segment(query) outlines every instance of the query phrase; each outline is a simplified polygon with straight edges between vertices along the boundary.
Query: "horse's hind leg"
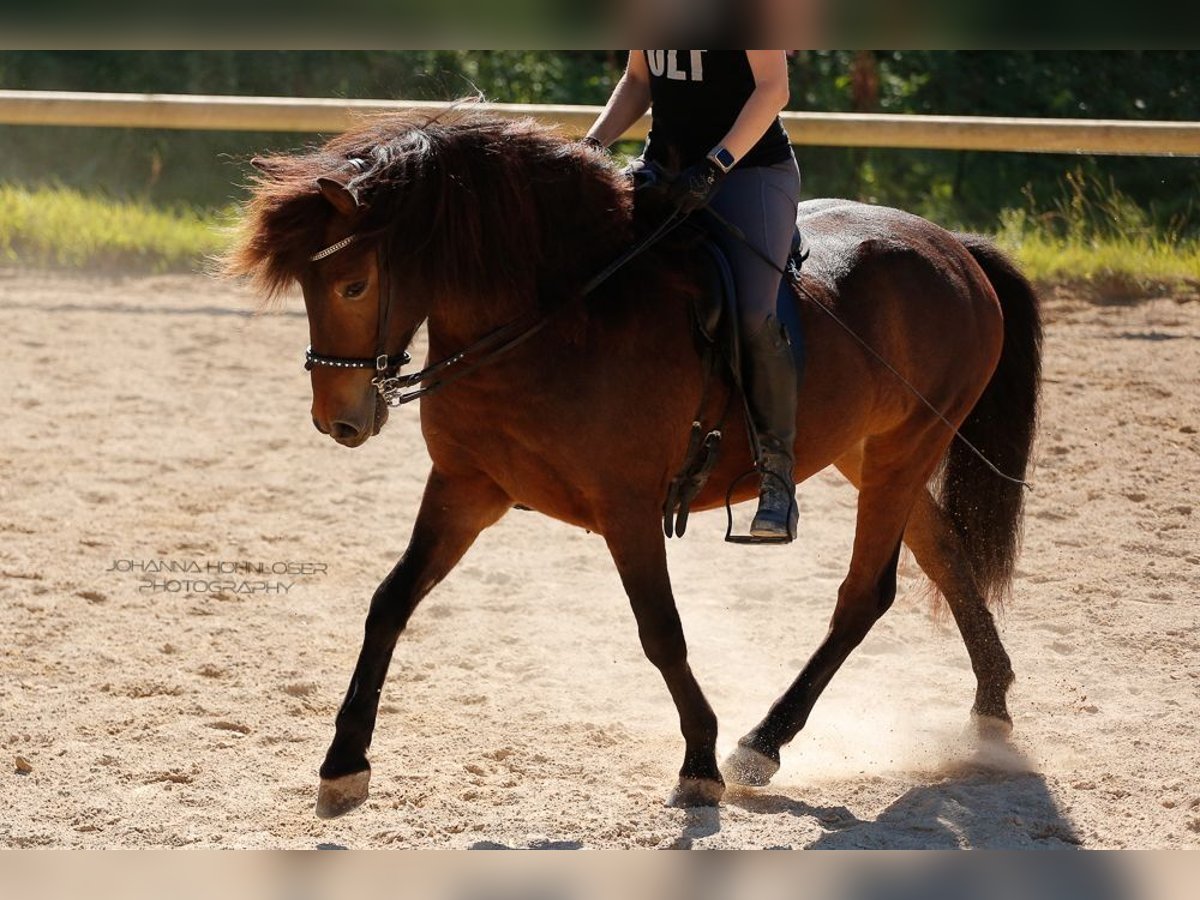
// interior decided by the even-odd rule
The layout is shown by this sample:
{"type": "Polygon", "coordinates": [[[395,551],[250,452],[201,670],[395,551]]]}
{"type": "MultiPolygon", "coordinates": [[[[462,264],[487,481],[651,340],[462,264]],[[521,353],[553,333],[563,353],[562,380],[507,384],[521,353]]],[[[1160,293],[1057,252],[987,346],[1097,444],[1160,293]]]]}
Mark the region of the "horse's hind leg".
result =
{"type": "MultiPolygon", "coordinates": [[[[904,534],[904,542],[911,549],[918,564],[945,598],[963,638],[977,681],[977,691],[972,713],[981,729],[1006,732],[1012,728],[1005,695],[1014,678],[1010,660],[1000,640],[993,617],[977,584],[957,534],[928,489],[923,489],[915,504],[904,534]]],[[[857,489],[861,484],[862,457],[860,453],[854,452],[837,461],[837,467],[857,489]]]]}
{"type": "Polygon", "coordinates": [[[511,505],[511,500],[491,482],[481,479],[451,479],[434,470],[430,475],[408,548],[396,566],[375,591],[367,617],[363,645],[345,698],[336,718],[336,732],[320,770],[321,783],[316,808],[319,818],[337,817],[360,805],[367,797],[370,768],[366,755],[373,733],[381,692],[396,641],[420,600],[451,570],[484,528],[496,522],[511,505]]]}
{"type": "Polygon", "coordinates": [[[917,562],[946,599],[964,641],[977,681],[976,696],[972,711],[981,729],[1006,733],[1011,729],[1011,718],[1007,710],[1006,693],[1014,678],[1010,660],[1000,640],[994,620],[978,587],[954,528],[928,491],[924,491],[914,509],[905,533],[905,542],[913,552],[917,562]]]}
{"type": "Polygon", "coordinates": [[[804,726],[818,697],[843,663],[892,604],[896,590],[896,572],[901,542],[909,514],[940,453],[936,441],[926,436],[927,451],[921,454],[919,437],[898,434],[894,437],[870,439],[866,445],[853,551],[849,572],[841,586],[827,635],[795,681],[775,703],[761,723],[739,741],[738,748],[725,763],[725,773],[738,784],[765,785],[780,766],[779,748],[791,741],[804,726]],[[914,461],[913,447],[919,448],[914,461]]]}
{"type": "Polygon", "coordinates": [[[664,540],[656,514],[650,513],[634,525],[624,522],[606,528],[606,539],[634,612],[644,653],[662,675],[678,711],[686,747],[677,785],[668,802],[676,807],[717,806],[724,791],[724,783],[716,762],[717,719],[688,666],[686,643],[669,580],[664,540]]]}

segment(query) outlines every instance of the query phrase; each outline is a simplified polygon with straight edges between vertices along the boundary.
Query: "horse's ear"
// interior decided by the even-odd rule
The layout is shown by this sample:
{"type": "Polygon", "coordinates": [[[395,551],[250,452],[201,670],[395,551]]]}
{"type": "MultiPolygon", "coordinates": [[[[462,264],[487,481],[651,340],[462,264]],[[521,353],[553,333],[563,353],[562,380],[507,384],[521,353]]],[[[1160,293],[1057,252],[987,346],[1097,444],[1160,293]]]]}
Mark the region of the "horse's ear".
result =
{"type": "Polygon", "coordinates": [[[319,177],[316,183],[320,192],[331,205],[340,213],[345,216],[352,216],[360,211],[361,205],[353,192],[345,185],[331,178],[325,177],[319,177]]]}

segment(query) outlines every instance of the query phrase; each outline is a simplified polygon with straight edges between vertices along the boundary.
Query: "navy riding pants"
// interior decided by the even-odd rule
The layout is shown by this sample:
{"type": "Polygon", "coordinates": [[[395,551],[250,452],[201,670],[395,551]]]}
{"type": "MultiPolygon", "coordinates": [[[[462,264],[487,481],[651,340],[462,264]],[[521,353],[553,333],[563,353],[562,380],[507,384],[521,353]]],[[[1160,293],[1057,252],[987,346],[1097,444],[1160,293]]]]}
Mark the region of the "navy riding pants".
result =
{"type": "MultiPolygon", "coordinates": [[[[741,229],[747,239],[782,270],[786,265],[794,232],[802,179],[793,155],[789,160],[770,166],[736,168],[727,175],[709,206],[718,214],[741,229]]],[[[770,315],[775,314],[778,289],[782,276],[736,237],[714,221],[711,232],[729,258],[737,288],[741,335],[748,336],[757,333],[770,315]]]]}

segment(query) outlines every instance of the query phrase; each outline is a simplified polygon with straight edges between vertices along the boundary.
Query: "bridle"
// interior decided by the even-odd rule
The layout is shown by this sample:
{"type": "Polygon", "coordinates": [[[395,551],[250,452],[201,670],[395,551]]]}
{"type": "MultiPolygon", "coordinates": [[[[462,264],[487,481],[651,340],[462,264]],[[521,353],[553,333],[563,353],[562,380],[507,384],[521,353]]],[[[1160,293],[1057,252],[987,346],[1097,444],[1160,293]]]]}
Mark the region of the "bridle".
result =
{"type": "MultiPolygon", "coordinates": [[[[377,318],[376,355],[372,358],[337,357],[314,353],[311,343],[305,350],[305,370],[310,371],[316,366],[349,369],[374,369],[376,373],[372,383],[388,405],[400,405],[391,401],[392,395],[386,392],[386,383],[395,378],[395,371],[412,360],[406,351],[390,356],[386,350],[388,318],[391,305],[390,284],[385,265],[385,254],[377,248],[376,256],[380,282],[380,310],[377,318]]],[[[357,241],[361,235],[352,234],[317,252],[309,258],[310,262],[320,261],[344,249],[357,241]]]]}
{"type": "MultiPolygon", "coordinates": [[[[386,252],[382,242],[375,252],[380,283],[380,308],[377,318],[376,355],[372,358],[335,357],[315,353],[310,344],[305,350],[305,370],[310,371],[317,366],[348,369],[373,369],[375,374],[371,382],[387,407],[398,407],[432,393],[477,370],[530,338],[547,326],[555,314],[569,304],[563,303],[548,311],[531,313],[502,325],[463,349],[415,373],[400,375],[398,369],[412,360],[406,350],[392,356],[387,353],[387,325],[392,302],[386,252]]],[[[582,288],[580,296],[587,296],[621,268],[679,225],[685,217],[674,211],[648,235],[604,268],[582,288]]],[[[366,235],[351,234],[313,254],[308,261],[316,262],[333,255],[358,241],[366,235]]]]}

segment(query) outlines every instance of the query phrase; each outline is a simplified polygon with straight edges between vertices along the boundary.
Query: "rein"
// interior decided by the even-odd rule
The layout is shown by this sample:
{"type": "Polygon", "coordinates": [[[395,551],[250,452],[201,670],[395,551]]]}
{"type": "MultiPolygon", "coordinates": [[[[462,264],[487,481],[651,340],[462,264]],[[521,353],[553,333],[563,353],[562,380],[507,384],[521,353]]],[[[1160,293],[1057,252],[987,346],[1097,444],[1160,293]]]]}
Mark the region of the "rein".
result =
{"type": "MultiPolygon", "coordinates": [[[[386,348],[388,315],[392,305],[386,255],[381,247],[376,249],[377,267],[381,275],[380,310],[376,344],[378,351],[374,358],[348,358],[327,356],[313,353],[311,345],[305,350],[305,369],[310,370],[317,365],[339,368],[374,369],[376,373],[371,382],[388,407],[398,407],[430,394],[478,370],[540,332],[566,304],[561,304],[548,312],[523,317],[506,323],[459,351],[415,373],[399,376],[398,369],[412,360],[407,351],[389,356],[386,348]],[[434,376],[449,372],[428,384],[421,384],[434,376]],[[469,358],[480,353],[485,354],[476,360],[469,358]]],[[[647,236],[619,256],[589,280],[581,290],[580,297],[586,297],[618,271],[677,227],[685,218],[676,209],[647,236]]],[[[311,255],[310,262],[325,259],[355,242],[360,237],[353,234],[311,255]]]]}

